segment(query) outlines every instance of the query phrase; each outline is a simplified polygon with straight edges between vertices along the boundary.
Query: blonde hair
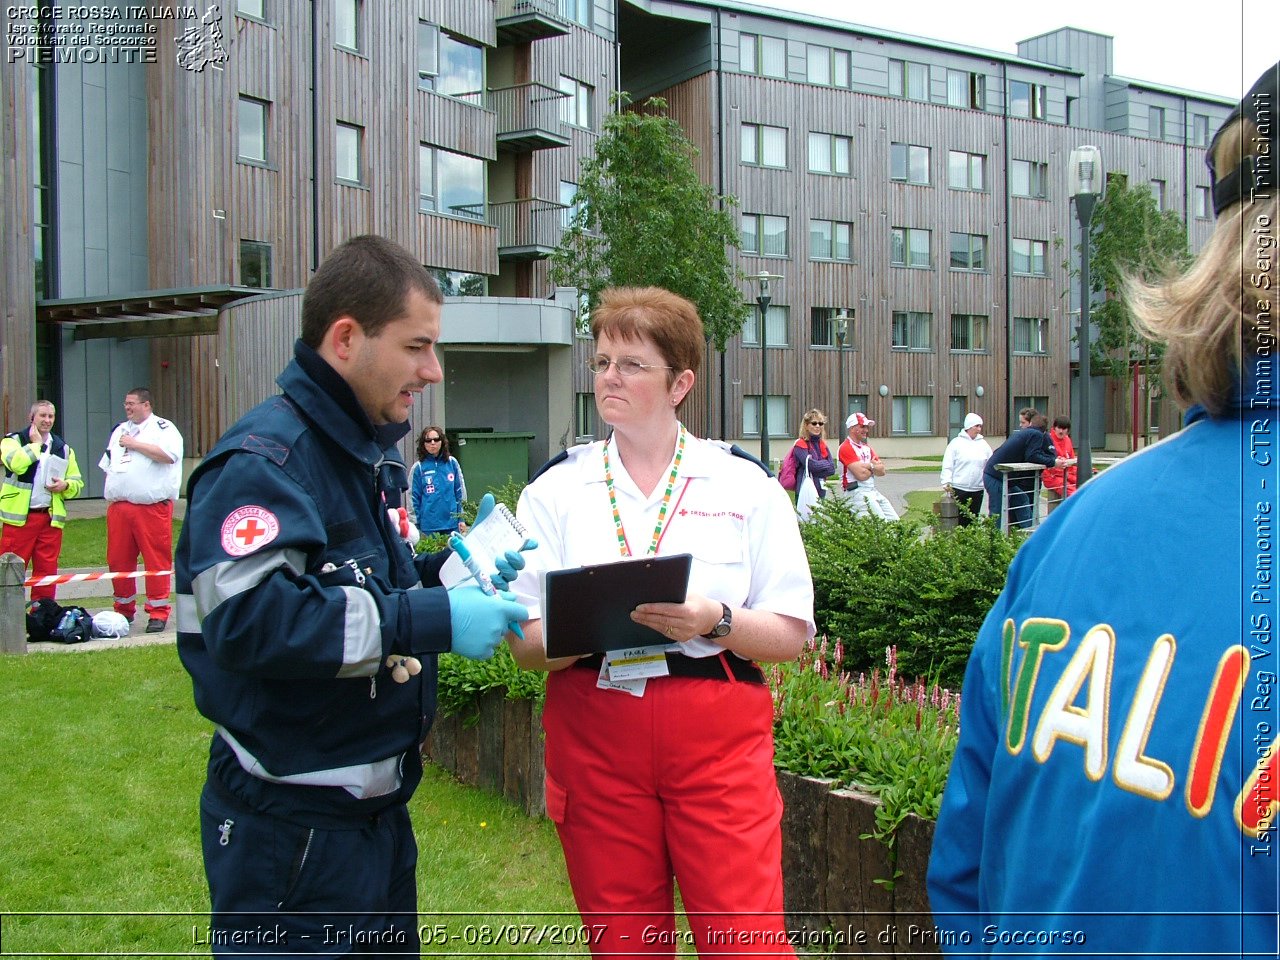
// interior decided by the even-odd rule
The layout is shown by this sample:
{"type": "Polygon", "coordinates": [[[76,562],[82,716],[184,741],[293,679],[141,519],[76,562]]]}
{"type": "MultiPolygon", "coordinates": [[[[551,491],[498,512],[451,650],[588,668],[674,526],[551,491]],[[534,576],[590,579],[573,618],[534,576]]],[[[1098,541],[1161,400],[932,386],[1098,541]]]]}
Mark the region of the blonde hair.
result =
{"type": "MultiPolygon", "coordinates": [[[[819,409],[813,408],[804,413],[799,427],[798,436],[799,439],[807,439],[806,425],[813,419],[820,419],[825,422],[827,419],[826,415],[819,409]]],[[[825,437],[825,424],[821,429],[821,436],[825,437]]]]}
{"type": "MultiPolygon", "coordinates": [[[[1252,355],[1275,348],[1270,290],[1280,279],[1272,275],[1280,207],[1273,193],[1268,199],[1236,203],[1224,211],[1210,240],[1187,272],[1149,284],[1131,276],[1125,280],[1125,295],[1140,333],[1168,344],[1163,366],[1165,382],[1183,405],[1202,404],[1211,415],[1221,415],[1228,407],[1246,354],[1252,355]]],[[[1244,156],[1256,155],[1258,127],[1243,117],[1219,135],[1213,158],[1214,170],[1234,170],[1244,156]]]]}

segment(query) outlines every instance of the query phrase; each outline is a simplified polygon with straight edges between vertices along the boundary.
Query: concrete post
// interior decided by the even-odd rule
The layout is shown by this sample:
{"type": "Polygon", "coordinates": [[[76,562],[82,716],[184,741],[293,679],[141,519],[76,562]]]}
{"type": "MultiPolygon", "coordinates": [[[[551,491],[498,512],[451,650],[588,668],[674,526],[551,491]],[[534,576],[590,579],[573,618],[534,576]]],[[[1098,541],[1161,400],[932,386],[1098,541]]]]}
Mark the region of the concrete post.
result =
{"type": "Polygon", "coordinates": [[[0,652],[8,654],[27,654],[26,609],[26,592],[23,584],[26,577],[26,566],[20,557],[12,553],[0,554],[0,652]]]}

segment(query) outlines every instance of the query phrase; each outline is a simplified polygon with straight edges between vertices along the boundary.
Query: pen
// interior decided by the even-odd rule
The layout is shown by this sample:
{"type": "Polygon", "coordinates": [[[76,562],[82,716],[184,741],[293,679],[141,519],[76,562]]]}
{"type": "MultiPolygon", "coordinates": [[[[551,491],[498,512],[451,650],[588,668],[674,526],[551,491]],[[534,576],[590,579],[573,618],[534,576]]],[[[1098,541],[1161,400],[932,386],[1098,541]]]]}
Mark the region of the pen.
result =
{"type": "MultiPolygon", "coordinates": [[[[456,555],[484,592],[489,595],[496,595],[497,591],[490,579],[464,542],[463,538],[459,534],[455,533],[448,538],[448,546],[456,555]]],[[[524,636],[519,624],[513,621],[509,624],[511,631],[523,640],[524,636]]]]}

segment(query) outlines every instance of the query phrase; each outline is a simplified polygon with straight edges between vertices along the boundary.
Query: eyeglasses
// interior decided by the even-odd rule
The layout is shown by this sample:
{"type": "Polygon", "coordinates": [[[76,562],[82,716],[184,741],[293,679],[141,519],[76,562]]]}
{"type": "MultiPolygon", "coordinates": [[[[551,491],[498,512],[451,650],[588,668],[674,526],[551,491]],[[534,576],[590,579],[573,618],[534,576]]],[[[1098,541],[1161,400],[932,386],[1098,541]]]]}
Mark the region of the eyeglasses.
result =
{"type": "Polygon", "coordinates": [[[805,422],[809,423],[807,424],[818,426],[825,426],[826,422],[825,420],[810,420],[805,422]]]}
{"type": "Polygon", "coordinates": [[[435,436],[437,437],[428,437],[424,438],[426,443],[437,443],[441,442],[441,437],[435,436]]]}
{"type": "Polygon", "coordinates": [[[625,377],[631,377],[645,370],[656,369],[674,369],[670,366],[662,365],[646,364],[633,357],[625,357],[615,360],[601,354],[598,354],[585,360],[588,369],[597,376],[606,374],[611,364],[616,366],[620,374],[625,377]]]}

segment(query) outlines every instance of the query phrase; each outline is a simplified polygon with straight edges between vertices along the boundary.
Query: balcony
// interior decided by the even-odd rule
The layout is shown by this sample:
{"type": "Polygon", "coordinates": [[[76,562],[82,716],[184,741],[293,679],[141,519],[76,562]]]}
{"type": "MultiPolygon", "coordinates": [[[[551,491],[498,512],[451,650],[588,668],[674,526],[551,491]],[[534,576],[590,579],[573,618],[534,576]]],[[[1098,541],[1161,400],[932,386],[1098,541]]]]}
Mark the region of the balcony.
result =
{"type": "Polygon", "coordinates": [[[490,204],[490,220],[498,229],[498,255],[500,259],[515,260],[533,260],[547,258],[558,246],[565,230],[569,207],[558,202],[536,198],[527,198],[490,204]]]}
{"type": "Polygon", "coordinates": [[[568,35],[571,24],[560,15],[558,0],[499,0],[496,24],[497,46],[513,45],[551,37],[568,35]]]}
{"type": "Polygon", "coordinates": [[[560,103],[567,94],[540,83],[525,83],[507,87],[490,89],[490,105],[497,115],[496,137],[498,150],[511,153],[523,153],[544,149],[568,146],[571,140],[564,133],[559,113],[560,103]]]}

